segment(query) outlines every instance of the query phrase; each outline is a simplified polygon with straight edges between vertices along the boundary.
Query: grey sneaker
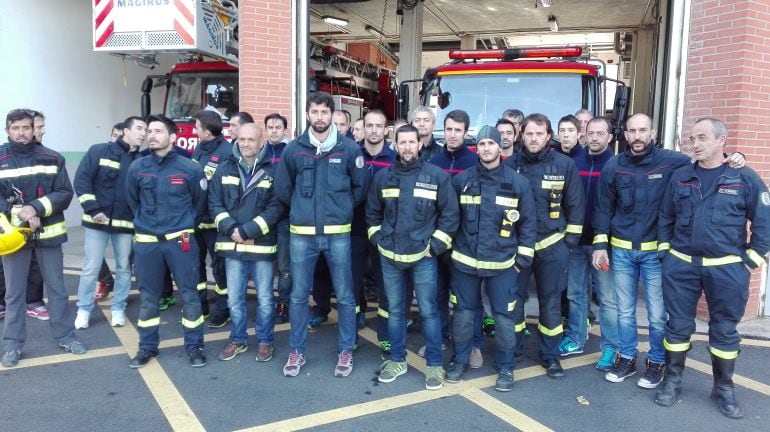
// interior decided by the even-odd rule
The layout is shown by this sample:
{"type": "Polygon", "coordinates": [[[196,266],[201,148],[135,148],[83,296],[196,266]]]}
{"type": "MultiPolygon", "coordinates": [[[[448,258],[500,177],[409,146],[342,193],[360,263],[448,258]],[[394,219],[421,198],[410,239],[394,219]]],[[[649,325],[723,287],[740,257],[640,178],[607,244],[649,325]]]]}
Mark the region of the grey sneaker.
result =
{"type": "Polygon", "coordinates": [[[501,370],[498,375],[495,385],[495,390],[503,392],[507,392],[513,390],[514,381],[513,372],[509,370],[501,370]]]}
{"type": "Polygon", "coordinates": [[[447,369],[445,378],[447,382],[452,383],[456,383],[460,381],[463,374],[468,370],[468,366],[465,364],[453,361],[449,365],[447,369]]]}
{"type": "Polygon", "coordinates": [[[0,362],[1,365],[6,368],[10,368],[17,365],[20,358],[21,352],[20,350],[12,350],[4,353],[0,362]]]}
{"type": "Polygon", "coordinates": [[[82,343],[77,340],[74,340],[66,344],[60,342],[59,346],[67,352],[69,352],[73,354],[80,355],[87,353],[87,349],[82,343]]]}
{"type": "Polygon", "coordinates": [[[386,360],[382,365],[381,370],[379,374],[378,381],[384,383],[389,383],[394,381],[398,377],[406,373],[407,371],[407,362],[398,362],[390,360],[386,360]]]}
{"type": "Polygon", "coordinates": [[[428,366],[426,373],[425,385],[427,390],[438,390],[443,387],[444,375],[444,371],[443,367],[439,366],[428,366]]]}

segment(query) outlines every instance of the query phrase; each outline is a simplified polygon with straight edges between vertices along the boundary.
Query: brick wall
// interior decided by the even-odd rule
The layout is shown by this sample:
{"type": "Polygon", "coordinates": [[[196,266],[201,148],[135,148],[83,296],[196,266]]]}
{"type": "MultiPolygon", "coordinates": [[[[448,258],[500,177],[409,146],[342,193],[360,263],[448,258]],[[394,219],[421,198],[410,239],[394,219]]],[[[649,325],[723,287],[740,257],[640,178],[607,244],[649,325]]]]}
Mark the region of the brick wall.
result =
{"type": "MultiPolygon", "coordinates": [[[[713,116],[726,122],[728,129],[727,152],[739,151],[746,155],[748,165],[758,172],[766,183],[770,183],[770,143],[767,138],[770,126],[770,104],[767,99],[770,92],[770,52],[766,51],[770,43],[770,1],[692,0],[689,46],[684,107],[684,121],[683,138],[688,137],[691,125],[698,117],[713,116]]],[[[763,274],[767,269],[752,271],[749,300],[745,314],[746,318],[760,316],[764,281],[763,274]]],[[[702,298],[698,308],[699,317],[708,317],[705,301],[702,298]]]]}
{"type": "Polygon", "coordinates": [[[261,124],[265,115],[274,112],[279,112],[289,120],[289,131],[293,123],[291,108],[291,42],[292,38],[291,17],[291,0],[240,0],[239,5],[239,57],[240,79],[240,109],[253,115],[257,123],[261,124]]]}

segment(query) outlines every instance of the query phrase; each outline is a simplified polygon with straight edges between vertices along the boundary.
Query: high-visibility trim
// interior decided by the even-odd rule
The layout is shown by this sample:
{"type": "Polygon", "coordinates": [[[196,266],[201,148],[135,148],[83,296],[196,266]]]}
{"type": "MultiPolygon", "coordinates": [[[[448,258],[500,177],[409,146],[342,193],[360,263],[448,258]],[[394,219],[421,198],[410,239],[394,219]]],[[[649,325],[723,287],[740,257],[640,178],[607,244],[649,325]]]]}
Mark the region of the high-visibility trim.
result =
{"type": "Polygon", "coordinates": [[[214,224],[218,226],[220,222],[227,218],[229,218],[232,216],[228,213],[230,212],[223,212],[218,214],[217,214],[214,219],[214,224]]]}
{"type": "Polygon", "coordinates": [[[271,180],[263,179],[255,186],[258,188],[271,188],[272,184],[272,182],[271,180]]]}
{"type": "Polygon", "coordinates": [[[658,248],[656,249],[660,252],[663,251],[667,251],[671,249],[670,244],[669,242],[662,242],[658,244],[658,248]]]}
{"type": "Polygon", "coordinates": [[[732,360],[737,358],[739,354],[739,350],[731,351],[726,351],[718,349],[712,346],[709,346],[709,351],[715,356],[724,359],[728,360],[732,360]]]}
{"type": "Polygon", "coordinates": [[[90,201],[96,201],[96,196],[93,194],[83,194],[78,197],[78,201],[82,204],[82,203],[90,201]]]}
{"type": "Polygon", "coordinates": [[[97,165],[110,168],[118,170],[120,169],[120,162],[104,158],[100,158],[97,165]]]}
{"type": "Polygon", "coordinates": [[[455,294],[450,294],[450,295],[449,299],[451,303],[456,305],[457,303],[457,298],[455,294]]]}
{"type": "Polygon", "coordinates": [[[378,226],[372,226],[368,228],[367,233],[369,239],[371,239],[373,235],[374,235],[381,230],[381,225],[376,225],[378,226]]]}
{"type": "Polygon", "coordinates": [[[762,267],[765,263],[766,265],[766,260],[758,253],[754,250],[750,248],[748,249],[747,250],[747,254],[749,258],[753,262],[755,263],[757,267],[762,267]]]}
{"type": "Polygon", "coordinates": [[[514,311],[517,304],[517,300],[515,300],[513,301],[508,303],[507,306],[507,311],[511,312],[514,311]]]}
{"type": "Polygon", "coordinates": [[[158,316],[159,317],[152,318],[145,320],[138,320],[137,326],[141,328],[146,328],[159,326],[160,324],[160,317],[158,316]]]}
{"type": "Polygon", "coordinates": [[[542,180],[541,184],[541,188],[544,189],[550,189],[563,190],[564,188],[565,181],[563,180],[542,180]]]}
{"type": "Polygon", "coordinates": [[[222,288],[217,284],[215,284],[214,289],[215,293],[219,295],[227,295],[228,293],[227,287],[222,288]]]}
{"type": "Polygon", "coordinates": [[[583,229],[582,225],[578,225],[568,224],[565,229],[566,233],[578,234],[582,234],[583,229]]]}
{"type": "Polygon", "coordinates": [[[563,333],[563,325],[561,324],[558,325],[552,329],[547,328],[541,324],[538,324],[538,329],[540,333],[546,336],[558,336],[558,335],[563,333]]]}
{"type": "Polygon", "coordinates": [[[54,175],[58,173],[58,167],[55,165],[36,165],[34,166],[24,167],[4,170],[0,170],[0,179],[12,178],[16,178],[26,176],[31,176],[41,174],[50,174],[54,175]]]}
{"type": "Polygon", "coordinates": [[[549,218],[554,219],[558,219],[560,215],[560,213],[559,211],[555,211],[553,212],[549,212],[549,218]]]}
{"type": "MultiPolygon", "coordinates": [[[[613,236],[610,240],[610,243],[612,246],[628,250],[634,250],[632,242],[627,240],[620,239],[613,236]]],[[[649,242],[644,242],[640,244],[640,251],[658,251],[658,241],[651,241],[649,242]]]]}
{"type": "Polygon", "coordinates": [[[181,237],[185,233],[194,233],[194,230],[190,229],[183,230],[159,236],[147,234],[137,233],[134,236],[134,241],[141,243],[149,243],[158,242],[160,236],[165,240],[172,240],[181,237]]]}
{"type": "Polygon", "coordinates": [[[451,248],[452,244],[452,238],[447,234],[442,231],[437,229],[433,232],[432,237],[444,243],[447,248],[451,248]]]}
{"type": "Polygon", "coordinates": [[[461,253],[456,250],[453,250],[451,256],[452,259],[458,262],[473,268],[484,270],[504,270],[512,267],[515,262],[515,255],[508,260],[501,262],[481,261],[461,253]]]}
{"type": "Polygon", "coordinates": [[[460,204],[473,205],[480,205],[481,203],[481,196],[479,195],[460,195],[460,204]]]}
{"type": "Polygon", "coordinates": [[[526,321],[522,321],[522,322],[515,324],[515,325],[514,329],[516,333],[523,332],[526,328],[526,321]]]}
{"type": "Polygon", "coordinates": [[[203,324],[204,320],[203,316],[201,314],[197,319],[193,320],[189,320],[183,317],[182,316],[181,322],[184,327],[189,329],[193,329],[203,324]]]}
{"type": "Polygon", "coordinates": [[[429,190],[417,188],[415,188],[413,192],[413,196],[416,198],[422,198],[435,201],[437,198],[437,191],[433,190],[429,190]]]}
{"type": "Polygon", "coordinates": [[[399,198],[400,196],[400,189],[394,188],[387,188],[381,190],[382,198],[399,198]]]}
{"type": "Polygon", "coordinates": [[[241,243],[229,242],[215,242],[215,251],[229,251],[264,254],[275,254],[277,251],[277,245],[268,246],[260,245],[253,245],[241,243]]]}
{"type": "MultiPolygon", "coordinates": [[[[323,230],[323,234],[327,235],[336,234],[342,234],[349,233],[351,229],[351,224],[346,224],[344,225],[325,225],[323,230]]],[[[290,232],[294,234],[305,235],[316,235],[316,231],[315,227],[311,226],[302,226],[290,225],[290,232]]]]}
{"type": "Polygon", "coordinates": [[[205,282],[200,282],[196,285],[196,289],[199,291],[201,291],[206,290],[207,286],[207,283],[205,282]]]}
{"type": "Polygon", "coordinates": [[[258,216],[252,220],[259,226],[263,236],[267,236],[270,231],[269,226],[262,216],[258,216]]]}
{"type": "Polygon", "coordinates": [[[45,217],[51,216],[53,213],[53,208],[52,204],[50,200],[47,196],[43,196],[38,199],[41,204],[42,205],[44,210],[43,215],[45,217]]]}
{"type": "Polygon", "coordinates": [[[216,229],[217,227],[215,223],[213,222],[211,223],[201,223],[198,225],[198,229],[202,230],[211,229],[216,229]]]}
{"type": "Polygon", "coordinates": [[[546,248],[556,243],[564,238],[565,234],[561,232],[557,232],[540,241],[535,243],[535,251],[541,250],[546,248]]]}
{"type": "Polygon", "coordinates": [[[691,342],[689,341],[681,343],[672,343],[668,341],[664,338],[664,347],[667,351],[676,352],[683,352],[688,351],[691,347],[691,342]]]}
{"type": "MultiPolygon", "coordinates": [[[[723,257],[713,258],[705,258],[707,257],[700,258],[701,265],[705,267],[711,266],[715,266],[738,263],[744,262],[743,261],[742,257],[735,255],[728,255],[723,257]]],[[[670,253],[681,260],[686,262],[692,264],[694,260],[692,256],[682,253],[672,248],[670,249],[670,253]]],[[[697,265],[697,258],[696,260],[695,260],[697,265]]]]}
{"type": "Polygon", "coordinates": [[[517,254],[529,257],[534,257],[535,249],[523,246],[518,246],[517,250],[517,254]]]}
{"type": "Polygon", "coordinates": [[[66,226],[65,222],[58,223],[46,226],[43,227],[43,231],[39,234],[38,238],[41,240],[48,239],[62,235],[66,234],[66,226]]]}
{"type": "Polygon", "coordinates": [[[495,204],[498,205],[507,207],[516,208],[518,205],[518,199],[516,198],[512,198],[506,197],[496,196],[495,200],[495,204]]]}
{"type": "Polygon", "coordinates": [[[240,177],[232,176],[223,176],[222,175],[221,180],[222,185],[228,185],[239,186],[241,181],[240,177]]]}
{"type": "Polygon", "coordinates": [[[430,248],[429,246],[422,251],[417,253],[411,254],[397,254],[393,252],[383,248],[378,245],[378,249],[382,256],[396,262],[409,263],[413,263],[418,261],[428,255],[430,248]]]}
{"type": "Polygon", "coordinates": [[[560,207],[560,203],[556,202],[552,202],[549,204],[550,208],[558,208],[560,207]]]}
{"type": "Polygon", "coordinates": [[[381,308],[378,308],[377,313],[378,316],[385,318],[389,318],[389,312],[381,308]]]}
{"type": "Polygon", "coordinates": [[[608,241],[608,235],[606,234],[596,234],[593,239],[593,244],[602,243],[607,243],[608,241]]]}
{"type": "Polygon", "coordinates": [[[92,216],[91,216],[87,214],[83,214],[82,219],[82,221],[95,224],[104,225],[109,225],[109,219],[106,220],[101,222],[94,221],[92,216]]]}
{"type": "Polygon", "coordinates": [[[132,221],[116,219],[112,219],[111,222],[112,226],[115,227],[123,228],[134,229],[134,225],[132,221]]]}

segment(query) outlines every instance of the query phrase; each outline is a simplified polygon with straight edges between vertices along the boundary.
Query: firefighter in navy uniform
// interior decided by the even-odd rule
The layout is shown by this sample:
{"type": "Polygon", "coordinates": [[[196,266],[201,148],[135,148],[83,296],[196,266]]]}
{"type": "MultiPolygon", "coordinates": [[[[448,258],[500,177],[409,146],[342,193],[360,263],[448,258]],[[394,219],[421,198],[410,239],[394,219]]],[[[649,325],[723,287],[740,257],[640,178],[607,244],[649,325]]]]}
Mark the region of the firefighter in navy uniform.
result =
{"type": "Polygon", "coordinates": [[[709,349],[711,356],[714,384],[711,396],[724,416],[737,419],[744,415],[735,397],[732,376],[739,352],[740,336],[736,327],[745,312],[751,270],[767,264],[766,256],[770,247],[770,193],[760,177],[750,168],[733,169],[724,163],[723,151],[727,130],[723,122],[712,118],[702,118],[693,125],[690,138],[695,162],[676,171],[669,182],[658,220],[659,254],[662,258],[664,302],[668,316],[664,339],[666,370],[663,380],[656,393],[655,403],[673,407],[679,394],[685,360],[691,345],[690,338],[695,329],[695,312],[701,293],[705,293],[709,314],[709,349]],[[750,223],[751,235],[747,242],[746,221],[750,223]]]}
{"type": "Polygon", "coordinates": [[[514,353],[516,342],[514,310],[525,306],[518,291],[517,277],[519,270],[530,267],[534,254],[536,231],[535,207],[529,182],[512,168],[501,164],[501,135],[494,127],[484,125],[476,136],[479,163],[454,177],[453,184],[459,197],[461,216],[459,230],[454,239],[451,253],[453,289],[456,301],[453,317],[454,356],[446,375],[447,382],[457,382],[468,367],[475,326],[475,317],[481,301],[481,285],[483,281],[496,322],[495,344],[496,348],[496,364],[499,372],[495,387],[499,391],[511,391],[513,386],[514,353]]]}
{"type": "MultiPolygon", "coordinates": [[[[206,255],[210,255],[212,272],[214,276],[216,299],[214,312],[209,322],[209,327],[216,328],[224,327],[230,319],[230,314],[227,304],[227,284],[224,259],[214,252],[217,235],[216,225],[210,212],[206,211],[203,215],[195,235],[199,251],[199,276],[197,288],[199,292],[202,310],[204,317],[209,317],[209,306],[207,296],[207,284],[206,255]]],[[[211,180],[218,165],[232,154],[232,144],[226,140],[221,133],[223,126],[220,115],[216,112],[204,110],[197,113],[195,130],[200,140],[192,156],[192,160],[199,163],[205,174],[207,181],[211,180]]]]}
{"type": "MultiPolygon", "coordinates": [[[[561,315],[561,294],[566,288],[566,270],[568,266],[570,249],[577,246],[582,233],[585,203],[585,194],[574,162],[567,157],[551,150],[548,145],[553,133],[549,119],[541,114],[530,114],[522,122],[523,149],[503,161],[529,180],[535,203],[537,219],[537,239],[532,269],[523,269],[519,274],[519,290],[524,299],[531,275],[535,275],[539,305],[539,348],[542,366],[546,368],[548,376],[552,378],[564,378],[564,371],[559,362],[559,347],[563,331],[561,315]]],[[[516,309],[517,354],[521,352],[523,332],[525,328],[524,310],[516,309]]]]}
{"type": "Polygon", "coordinates": [[[172,150],[176,139],[177,124],[163,116],[150,116],[147,120],[147,131],[148,143],[151,154],[134,161],[129,168],[127,179],[127,200],[134,214],[135,237],[133,246],[136,277],[140,292],[141,306],[137,325],[140,337],[138,354],[128,363],[131,368],[143,367],[158,354],[160,317],[159,312],[159,301],[162,289],[165,266],[170,269],[184,303],[181,321],[184,331],[184,345],[192,367],[201,367],[207,365],[203,347],[203,319],[199,296],[196,288],[198,279],[198,246],[193,237],[195,229],[207,207],[206,197],[207,181],[200,166],[172,150]]]}

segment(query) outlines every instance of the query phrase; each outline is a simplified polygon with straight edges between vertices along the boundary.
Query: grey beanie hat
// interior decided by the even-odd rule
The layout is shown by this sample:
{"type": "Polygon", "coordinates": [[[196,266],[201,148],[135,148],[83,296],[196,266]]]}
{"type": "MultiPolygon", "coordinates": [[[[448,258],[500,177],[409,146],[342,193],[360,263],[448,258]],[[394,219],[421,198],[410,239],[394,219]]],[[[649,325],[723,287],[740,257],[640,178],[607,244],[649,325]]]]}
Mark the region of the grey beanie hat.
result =
{"type": "Polygon", "coordinates": [[[484,125],[476,135],[476,141],[478,142],[484,139],[490,139],[499,145],[501,145],[501,136],[497,129],[488,125],[484,125]]]}

